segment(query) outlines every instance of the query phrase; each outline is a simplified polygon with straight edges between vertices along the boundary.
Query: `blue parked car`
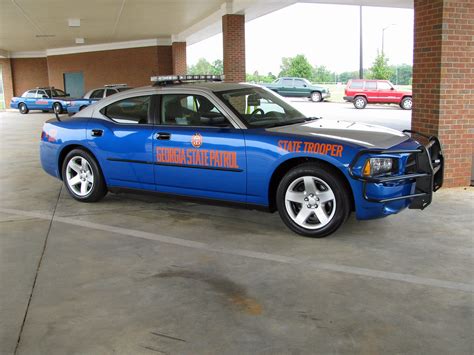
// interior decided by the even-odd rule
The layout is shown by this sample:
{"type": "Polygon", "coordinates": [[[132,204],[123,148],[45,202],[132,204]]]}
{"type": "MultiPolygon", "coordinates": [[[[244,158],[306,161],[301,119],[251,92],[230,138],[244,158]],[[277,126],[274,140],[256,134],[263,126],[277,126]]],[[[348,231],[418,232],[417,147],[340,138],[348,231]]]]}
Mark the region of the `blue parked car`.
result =
{"type": "Polygon", "coordinates": [[[131,89],[127,84],[108,84],[102,88],[98,88],[88,91],[81,99],[77,99],[71,100],[70,105],[68,108],[68,113],[73,114],[78,112],[91,104],[111,95],[131,89]]]}
{"type": "Polygon", "coordinates": [[[109,192],[138,190],[230,202],[279,212],[284,223],[296,233],[311,237],[323,237],[335,232],[354,210],[357,219],[377,218],[400,212],[403,208],[423,209],[431,203],[433,192],[441,187],[443,180],[443,157],[440,143],[436,137],[426,137],[415,132],[401,132],[381,127],[358,123],[306,117],[278,95],[266,88],[245,84],[209,82],[214,76],[157,77],[155,86],[134,89],[108,97],[69,118],[44,123],[40,148],[41,162],[46,172],[63,181],[71,196],[78,201],[87,202],[99,201],[109,192]],[[189,79],[207,79],[192,83],[189,79]]]}
{"type": "Polygon", "coordinates": [[[38,87],[38,88],[26,91],[21,97],[12,97],[10,104],[10,108],[19,109],[20,113],[26,114],[31,110],[40,110],[44,112],[54,111],[59,114],[67,112],[70,101],[69,94],[67,94],[63,91],[52,87],[38,87]]]}

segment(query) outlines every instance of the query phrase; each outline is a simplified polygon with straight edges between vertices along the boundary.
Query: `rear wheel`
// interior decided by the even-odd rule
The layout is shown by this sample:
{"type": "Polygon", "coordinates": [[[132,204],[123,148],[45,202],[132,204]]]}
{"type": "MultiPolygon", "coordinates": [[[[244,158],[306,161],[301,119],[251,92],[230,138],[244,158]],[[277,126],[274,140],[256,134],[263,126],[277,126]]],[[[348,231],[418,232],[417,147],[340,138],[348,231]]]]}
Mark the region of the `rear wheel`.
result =
{"type": "Polygon", "coordinates": [[[307,163],[299,166],[289,171],[282,179],[278,187],[276,200],[279,213],[284,223],[293,231],[303,236],[321,238],[329,235],[337,230],[347,218],[350,212],[350,201],[347,189],[339,177],[324,166],[316,163],[307,163]]]}
{"type": "Polygon", "coordinates": [[[63,109],[62,105],[58,102],[57,102],[53,104],[53,109],[54,113],[60,114],[63,113],[63,109]]]}
{"type": "Polygon", "coordinates": [[[317,92],[312,92],[310,97],[312,102],[318,102],[322,101],[322,97],[321,93],[316,91],[317,92]]]}
{"type": "Polygon", "coordinates": [[[367,100],[365,97],[361,96],[358,96],[354,98],[353,104],[356,109],[363,109],[365,108],[367,104],[367,100]]]}
{"type": "Polygon", "coordinates": [[[95,159],[87,152],[81,149],[75,149],[68,153],[63,163],[62,170],[62,175],[65,186],[72,197],[77,200],[83,202],[94,202],[103,198],[106,194],[107,190],[105,182],[99,167],[95,159]]]}
{"type": "Polygon", "coordinates": [[[29,110],[25,103],[20,103],[18,107],[19,108],[19,112],[22,114],[26,114],[30,111],[29,110]]]}
{"type": "Polygon", "coordinates": [[[405,97],[402,101],[401,100],[400,107],[405,110],[411,110],[412,108],[412,98],[410,97],[405,97]]]}

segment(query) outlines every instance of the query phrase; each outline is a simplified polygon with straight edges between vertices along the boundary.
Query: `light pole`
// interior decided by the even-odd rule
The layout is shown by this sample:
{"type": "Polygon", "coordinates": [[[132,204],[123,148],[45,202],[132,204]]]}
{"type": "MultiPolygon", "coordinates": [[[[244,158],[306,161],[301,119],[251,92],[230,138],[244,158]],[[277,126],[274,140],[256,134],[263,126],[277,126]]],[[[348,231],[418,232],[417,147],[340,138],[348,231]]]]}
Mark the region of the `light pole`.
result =
{"type": "Polygon", "coordinates": [[[382,29],[382,46],[381,51],[383,56],[384,54],[384,36],[385,30],[386,30],[391,27],[394,26],[396,26],[396,24],[391,24],[387,26],[382,29]]]}
{"type": "Polygon", "coordinates": [[[362,6],[361,4],[359,13],[360,27],[360,55],[359,62],[360,60],[359,67],[359,78],[362,79],[363,79],[363,46],[362,21],[362,6]]]}

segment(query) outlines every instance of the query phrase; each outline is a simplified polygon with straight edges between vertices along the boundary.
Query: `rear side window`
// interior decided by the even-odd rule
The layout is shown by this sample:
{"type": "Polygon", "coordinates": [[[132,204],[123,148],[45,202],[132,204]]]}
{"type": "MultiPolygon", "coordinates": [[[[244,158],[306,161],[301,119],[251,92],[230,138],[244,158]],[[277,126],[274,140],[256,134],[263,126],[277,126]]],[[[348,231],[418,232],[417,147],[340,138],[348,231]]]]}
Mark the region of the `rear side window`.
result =
{"type": "Polygon", "coordinates": [[[350,88],[353,89],[362,89],[363,87],[363,82],[361,81],[353,81],[352,83],[351,81],[350,88]]]}
{"type": "Polygon", "coordinates": [[[129,98],[112,103],[101,110],[101,113],[116,122],[126,124],[147,124],[149,121],[150,112],[151,96],[141,96],[129,98]]]}
{"type": "Polygon", "coordinates": [[[91,95],[90,96],[91,99],[99,99],[103,98],[104,93],[104,89],[101,89],[93,91],[91,95]]]}
{"type": "Polygon", "coordinates": [[[25,97],[30,98],[36,98],[36,90],[31,90],[27,92],[25,96],[25,97]]]}
{"type": "Polygon", "coordinates": [[[116,89],[107,89],[106,92],[106,97],[107,97],[116,93],[117,93],[116,89]]]}
{"type": "Polygon", "coordinates": [[[377,88],[377,83],[374,81],[367,81],[365,84],[365,89],[370,90],[376,90],[377,88]]]}
{"type": "Polygon", "coordinates": [[[282,82],[282,86],[287,87],[293,87],[293,79],[283,79],[282,82]]]}

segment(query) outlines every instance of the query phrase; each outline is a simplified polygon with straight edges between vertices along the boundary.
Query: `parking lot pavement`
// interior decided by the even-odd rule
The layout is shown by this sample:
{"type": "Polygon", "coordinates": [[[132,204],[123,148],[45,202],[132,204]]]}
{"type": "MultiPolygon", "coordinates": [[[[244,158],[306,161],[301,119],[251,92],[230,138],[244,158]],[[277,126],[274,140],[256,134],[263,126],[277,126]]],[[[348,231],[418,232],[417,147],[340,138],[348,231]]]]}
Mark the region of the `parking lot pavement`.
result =
{"type": "Polygon", "coordinates": [[[399,130],[410,129],[411,125],[411,111],[407,110],[402,110],[398,105],[368,105],[365,109],[359,110],[354,108],[354,106],[350,103],[316,102],[312,102],[306,99],[290,99],[290,102],[303,113],[308,116],[312,116],[340,120],[347,120],[379,125],[399,130]]]}
{"type": "Polygon", "coordinates": [[[444,189],[436,194],[433,204],[424,211],[408,211],[380,220],[357,222],[353,217],[333,236],[321,240],[298,237],[286,229],[276,214],[176,200],[165,197],[109,194],[101,203],[85,204],[74,201],[61,187],[61,183],[43,172],[38,161],[38,146],[41,124],[50,114],[0,113],[2,136],[0,157],[0,353],[39,354],[79,353],[84,354],[153,354],[237,354],[248,353],[271,354],[399,353],[414,354],[470,354],[473,346],[473,277],[472,242],[474,195],[473,189],[444,189]]]}

